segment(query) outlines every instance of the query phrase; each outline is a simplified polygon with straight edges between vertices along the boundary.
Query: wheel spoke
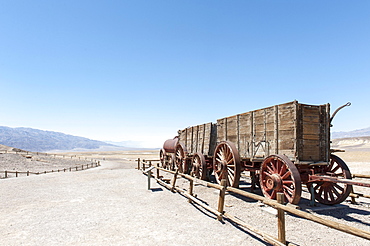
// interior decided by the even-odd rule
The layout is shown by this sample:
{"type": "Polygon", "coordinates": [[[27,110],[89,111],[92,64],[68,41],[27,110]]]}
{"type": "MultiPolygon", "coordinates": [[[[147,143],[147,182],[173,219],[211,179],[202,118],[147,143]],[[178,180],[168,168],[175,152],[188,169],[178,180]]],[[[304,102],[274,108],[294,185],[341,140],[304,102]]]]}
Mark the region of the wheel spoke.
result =
{"type": "Polygon", "coordinates": [[[271,174],[265,171],[264,170],[263,174],[268,177],[271,177],[271,174]]]}
{"type": "Polygon", "coordinates": [[[232,164],[230,163],[234,163],[234,158],[231,158],[227,163],[227,165],[232,164]]]}
{"type": "Polygon", "coordinates": [[[283,180],[283,184],[286,185],[293,185],[293,180],[283,180]]]}
{"type": "Polygon", "coordinates": [[[228,173],[227,171],[228,175],[228,176],[233,177],[234,176],[234,172],[232,172],[232,171],[228,169],[228,173]]]}
{"type": "Polygon", "coordinates": [[[266,166],[266,167],[270,174],[273,174],[274,173],[273,169],[269,166],[266,166]]]}
{"type": "Polygon", "coordinates": [[[327,200],[328,200],[328,192],[329,192],[326,186],[324,189],[324,199],[327,200]]]}
{"type": "Polygon", "coordinates": [[[284,172],[285,174],[287,169],[286,165],[283,165],[279,173],[280,176],[283,176],[284,172]]]}
{"type": "Polygon", "coordinates": [[[277,191],[276,190],[272,190],[271,197],[269,198],[274,199],[276,199],[276,195],[277,191]]]}
{"type": "Polygon", "coordinates": [[[333,169],[330,171],[333,173],[335,173],[340,167],[337,163],[337,166],[333,169]]]}
{"type": "Polygon", "coordinates": [[[291,174],[291,172],[289,171],[287,172],[281,177],[283,180],[288,178],[291,174]]]}
{"type": "Polygon", "coordinates": [[[234,170],[235,169],[233,169],[229,167],[226,169],[229,169],[227,170],[233,174],[235,173],[234,170]]]}
{"type": "Polygon", "coordinates": [[[283,185],[283,189],[284,191],[288,191],[292,194],[293,193],[293,189],[290,188],[290,187],[283,185]]]}
{"type": "Polygon", "coordinates": [[[331,186],[329,186],[328,189],[329,196],[331,201],[335,200],[334,199],[333,191],[333,187],[331,186]]]}
{"type": "Polygon", "coordinates": [[[339,197],[340,195],[340,193],[338,191],[336,186],[333,186],[332,189],[336,196],[339,197]]]}
{"type": "Polygon", "coordinates": [[[334,183],[334,187],[335,187],[341,191],[342,193],[344,190],[344,188],[339,185],[334,183]]]}
{"type": "Polygon", "coordinates": [[[271,162],[271,167],[272,173],[278,173],[276,171],[276,167],[277,163],[276,165],[276,160],[273,162],[271,162]]]}
{"type": "Polygon", "coordinates": [[[323,196],[322,195],[324,191],[324,187],[323,186],[319,186],[319,191],[318,192],[319,196],[323,196]]]}

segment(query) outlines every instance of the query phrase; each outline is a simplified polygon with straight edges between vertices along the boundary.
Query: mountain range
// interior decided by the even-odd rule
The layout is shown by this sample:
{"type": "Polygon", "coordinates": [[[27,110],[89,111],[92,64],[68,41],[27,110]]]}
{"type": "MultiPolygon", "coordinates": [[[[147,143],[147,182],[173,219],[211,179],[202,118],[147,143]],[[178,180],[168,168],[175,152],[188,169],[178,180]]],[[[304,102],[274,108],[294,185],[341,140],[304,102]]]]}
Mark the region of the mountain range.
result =
{"type": "MultiPolygon", "coordinates": [[[[139,142],[132,141],[114,142],[107,142],[99,141],[52,131],[47,131],[30,128],[21,127],[15,128],[0,126],[0,144],[29,151],[42,152],[71,151],[81,151],[96,150],[100,151],[117,150],[128,150],[137,149],[139,142]]],[[[341,145],[344,143],[352,146],[358,146],[366,144],[370,141],[370,127],[362,129],[346,132],[332,132],[333,145],[341,145]],[[350,144],[348,138],[353,138],[350,144]],[[345,139],[345,142],[337,140],[339,139],[345,139]]]]}
{"type": "Polygon", "coordinates": [[[0,126],[0,144],[17,148],[29,151],[40,152],[45,152],[55,150],[80,150],[85,149],[90,150],[94,149],[109,148],[114,149],[118,146],[100,141],[90,139],[82,137],[74,136],[58,132],[40,130],[31,128],[27,128],[21,127],[17,128],[13,128],[2,126],[0,126]]]}
{"type": "Polygon", "coordinates": [[[332,132],[332,139],[346,138],[359,137],[363,137],[370,136],[370,127],[367,128],[356,130],[345,132],[332,132]]]}

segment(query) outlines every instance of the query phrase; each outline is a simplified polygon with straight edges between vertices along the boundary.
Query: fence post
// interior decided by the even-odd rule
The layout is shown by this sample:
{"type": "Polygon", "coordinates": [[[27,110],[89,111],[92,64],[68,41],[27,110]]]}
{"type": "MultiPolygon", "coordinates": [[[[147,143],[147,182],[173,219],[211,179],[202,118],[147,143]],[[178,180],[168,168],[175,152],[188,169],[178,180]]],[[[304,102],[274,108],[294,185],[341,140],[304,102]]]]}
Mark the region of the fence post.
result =
{"type": "Polygon", "coordinates": [[[172,180],[172,185],[171,183],[172,188],[171,186],[171,192],[173,192],[175,187],[176,182],[178,173],[178,169],[177,169],[172,180]]]}
{"type": "MultiPolygon", "coordinates": [[[[159,178],[160,174],[159,176],[159,170],[160,169],[156,168],[156,176],[158,180],[159,178]]],[[[159,167],[159,163],[157,163],[157,167],[159,167]]]]}
{"type": "Polygon", "coordinates": [[[140,158],[138,158],[137,163],[138,161],[137,165],[137,169],[140,170],[140,158]]]}
{"type": "MultiPolygon", "coordinates": [[[[280,209],[277,209],[278,225],[278,239],[281,243],[286,244],[285,226],[285,214],[284,210],[280,209]]],[[[281,204],[285,203],[284,202],[284,194],[280,192],[278,192],[277,195],[277,202],[281,204]]]]}
{"type": "MultiPolygon", "coordinates": [[[[190,196],[193,196],[193,191],[194,183],[193,179],[190,179],[189,182],[189,192],[188,192],[190,196]]],[[[193,201],[189,198],[188,201],[190,203],[193,201]]]]}
{"type": "Polygon", "coordinates": [[[8,175],[6,170],[5,173],[5,178],[8,178],[8,175]]]}
{"type": "Polygon", "coordinates": [[[16,177],[18,177],[18,171],[16,171],[16,177]]]}
{"type": "Polygon", "coordinates": [[[150,181],[152,173],[150,169],[147,174],[148,180],[148,190],[150,190],[150,181]]]}
{"type": "MultiPolygon", "coordinates": [[[[221,183],[222,189],[220,190],[218,204],[218,212],[222,214],[223,214],[224,210],[225,195],[226,191],[227,182],[224,176],[221,181],[221,183]]],[[[222,215],[218,215],[217,218],[218,221],[221,221],[222,219],[222,215]]]]}
{"type": "Polygon", "coordinates": [[[27,176],[29,176],[29,171],[27,171],[27,176]]]}

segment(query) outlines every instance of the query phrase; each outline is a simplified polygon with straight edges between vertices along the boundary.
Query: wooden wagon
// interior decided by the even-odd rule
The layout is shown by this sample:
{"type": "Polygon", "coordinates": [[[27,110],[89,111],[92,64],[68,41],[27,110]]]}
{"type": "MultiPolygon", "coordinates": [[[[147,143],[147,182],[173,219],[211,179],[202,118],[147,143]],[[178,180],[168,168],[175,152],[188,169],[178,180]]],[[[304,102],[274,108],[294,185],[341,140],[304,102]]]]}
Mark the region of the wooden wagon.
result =
{"type": "Polygon", "coordinates": [[[229,186],[238,187],[242,171],[249,171],[252,178],[252,187],[259,186],[266,197],[275,199],[277,192],[283,192],[288,203],[297,204],[301,198],[302,184],[306,184],[309,189],[314,193],[315,199],[324,204],[338,204],[347,198],[352,188],[350,171],[344,161],[332,154],[333,150],[330,149],[330,134],[331,120],[340,108],[350,105],[349,103],[339,108],[331,117],[329,104],[319,105],[312,105],[302,104],[295,101],[224,118],[218,119],[216,123],[209,123],[186,128],[178,131],[178,136],[165,142],[160,154],[162,165],[169,168],[176,168],[181,172],[189,173],[205,181],[213,173],[218,183],[225,177],[229,186]],[[347,180],[344,182],[333,182],[330,178],[347,180]]]}

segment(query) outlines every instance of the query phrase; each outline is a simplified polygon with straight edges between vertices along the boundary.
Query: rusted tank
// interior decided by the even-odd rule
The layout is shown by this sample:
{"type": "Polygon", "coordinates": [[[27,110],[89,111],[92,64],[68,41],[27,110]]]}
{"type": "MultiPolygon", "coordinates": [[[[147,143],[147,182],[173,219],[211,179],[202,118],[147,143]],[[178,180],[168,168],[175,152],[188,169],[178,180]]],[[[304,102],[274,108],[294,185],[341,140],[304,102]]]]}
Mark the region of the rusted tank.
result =
{"type": "Polygon", "coordinates": [[[176,147],[178,143],[179,139],[178,137],[174,137],[176,138],[166,140],[163,145],[163,149],[167,152],[165,153],[175,153],[176,147]]]}

